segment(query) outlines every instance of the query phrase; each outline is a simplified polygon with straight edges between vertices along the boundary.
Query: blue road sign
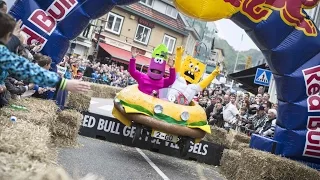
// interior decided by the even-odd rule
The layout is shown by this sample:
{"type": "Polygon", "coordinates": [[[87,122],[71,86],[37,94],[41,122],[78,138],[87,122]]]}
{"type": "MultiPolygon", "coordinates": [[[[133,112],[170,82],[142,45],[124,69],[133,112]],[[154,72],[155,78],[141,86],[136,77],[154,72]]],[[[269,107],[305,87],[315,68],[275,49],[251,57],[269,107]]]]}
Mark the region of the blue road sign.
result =
{"type": "Polygon", "coordinates": [[[256,72],[255,79],[254,78],[254,83],[260,85],[265,86],[269,86],[270,84],[271,79],[272,75],[272,72],[268,70],[264,69],[258,68],[256,72]]]}

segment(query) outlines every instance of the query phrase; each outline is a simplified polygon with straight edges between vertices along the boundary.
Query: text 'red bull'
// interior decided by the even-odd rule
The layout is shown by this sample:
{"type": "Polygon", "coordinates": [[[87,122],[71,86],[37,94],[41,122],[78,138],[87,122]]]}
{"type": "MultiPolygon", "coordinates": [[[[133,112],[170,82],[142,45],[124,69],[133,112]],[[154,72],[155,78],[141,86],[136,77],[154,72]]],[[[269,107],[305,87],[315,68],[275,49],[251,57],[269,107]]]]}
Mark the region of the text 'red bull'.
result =
{"type": "Polygon", "coordinates": [[[317,30],[314,24],[310,19],[306,19],[306,15],[302,12],[302,8],[310,9],[317,5],[320,0],[241,0],[243,1],[237,0],[223,0],[229,3],[236,7],[240,8],[240,12],[246,16],[252,21],[256,23],[260,22],[267,19],[271,14],[275,10],[279,11],[282,19],[287,25],[293,26],[297,29],[303,31],[305,35],[310,36],[317,36],[317,30]]]}
{"type": "MultiPolygon", "coordinates": [[[[48,35],[51,35],[54,30],[55,30],[58,23],[58,21],[62,21],[66,16],[69,13],[73,10],[78,3],[76,0],[56,0],[48,7],[47,11],[45,11],[41,9],[37,9],[32,13],[28,19],[28,21],[29,21],[37,27],[43,32],[48,35]]],[[[47,42],[47,39],[42,36],[34,31],[30,28],[25,25],[22,26],[22,31],[26,33],[28,38],[27,41],[28,44],[32,44],[35,40],[35,42],[40,42],[41,44],[41,51],[47,42]]]]}
{"type": "MultiPolygon", "coordinates": [[[[320,72],[320,66],[316,66],[311,68],[305,69],[302,71],[303,73],[306,86],[306,94],[308,97],[307,104],[308,102],[308,112],[313,113],[317,112],[318,114],[320,111],[320,96],[318,95],[320,91],[320,77],[317,72],[320,72]]],[[[320,116],[316,116],[310,115],[312,116],[308,116],[307,125],[306,141],[304,149],[303,156],[311,157],[316,158],[320,158],[320,116]]]]}

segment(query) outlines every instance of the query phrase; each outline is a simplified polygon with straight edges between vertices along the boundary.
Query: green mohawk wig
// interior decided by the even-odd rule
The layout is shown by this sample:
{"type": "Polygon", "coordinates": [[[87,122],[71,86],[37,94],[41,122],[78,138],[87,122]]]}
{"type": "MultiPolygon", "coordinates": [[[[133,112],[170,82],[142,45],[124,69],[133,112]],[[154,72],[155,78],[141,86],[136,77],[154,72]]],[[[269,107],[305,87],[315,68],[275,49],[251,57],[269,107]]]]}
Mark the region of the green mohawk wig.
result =
{"type": "Polygon", "coordinates": [[[152,58],[158,57],[164,59],[166,61],[168,61],[168,48],[165,46],[167,45],[161,44],[160,45],[156,47],[153,51],[152,56],[152,58]]]}

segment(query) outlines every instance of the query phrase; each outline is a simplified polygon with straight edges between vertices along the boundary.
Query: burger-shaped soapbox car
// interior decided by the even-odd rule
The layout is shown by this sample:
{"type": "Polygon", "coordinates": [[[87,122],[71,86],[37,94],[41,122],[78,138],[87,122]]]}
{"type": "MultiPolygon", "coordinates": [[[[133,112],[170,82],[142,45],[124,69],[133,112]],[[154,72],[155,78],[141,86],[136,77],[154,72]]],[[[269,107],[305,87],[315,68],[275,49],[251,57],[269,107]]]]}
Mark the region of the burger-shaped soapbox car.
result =
{"type": "Polygon", "coordinates": [[[134,144],[141,136],[146,135],[147,130],[153,138],[160,139],[166,141],[170,141],[178,144],[182,156],[186,155],[190,147],[190,141],[197,143],[204,137],[206,133],[211,133],[211,129],[207,122],[206,114],[203,108],[193,101],[187,105],[186,99],[181,92],[172,93],[176,89],[168,88],[160,89],[156,94],[157,97],[143,93],[138,89],[138,85],[133,85],[125,88],[117,94],[114,100],[114,104],[113,115],[120,121],[127,126],[135,126],[136,128],[133,139],[134,144]],[[171,93],[167,92],[171,90],[171,93]]]}

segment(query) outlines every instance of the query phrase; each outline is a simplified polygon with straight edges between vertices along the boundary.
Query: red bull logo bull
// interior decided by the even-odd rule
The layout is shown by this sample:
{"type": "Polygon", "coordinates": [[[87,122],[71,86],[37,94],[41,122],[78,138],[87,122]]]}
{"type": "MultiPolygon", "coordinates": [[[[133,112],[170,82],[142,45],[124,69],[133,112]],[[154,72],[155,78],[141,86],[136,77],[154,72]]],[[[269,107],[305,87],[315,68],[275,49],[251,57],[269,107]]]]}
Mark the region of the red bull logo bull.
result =
{"type": "Polygon", "coordinates": [[[289,26],[293,26],[297,29],[303,31],[306,36],[317,36],[317,29],[312,21],[308,19],[306,19],[306,15],[303,13],[302,8],[309,9],[313,8],[318,4],[319,0],[223,0],[229,3],[238,8],[240,8],[240,12],[249,18],[252,22],[258,23],[264,20],[267,20],[273,11],[275,10],[280,12],[281,19],[289,26]]]}

